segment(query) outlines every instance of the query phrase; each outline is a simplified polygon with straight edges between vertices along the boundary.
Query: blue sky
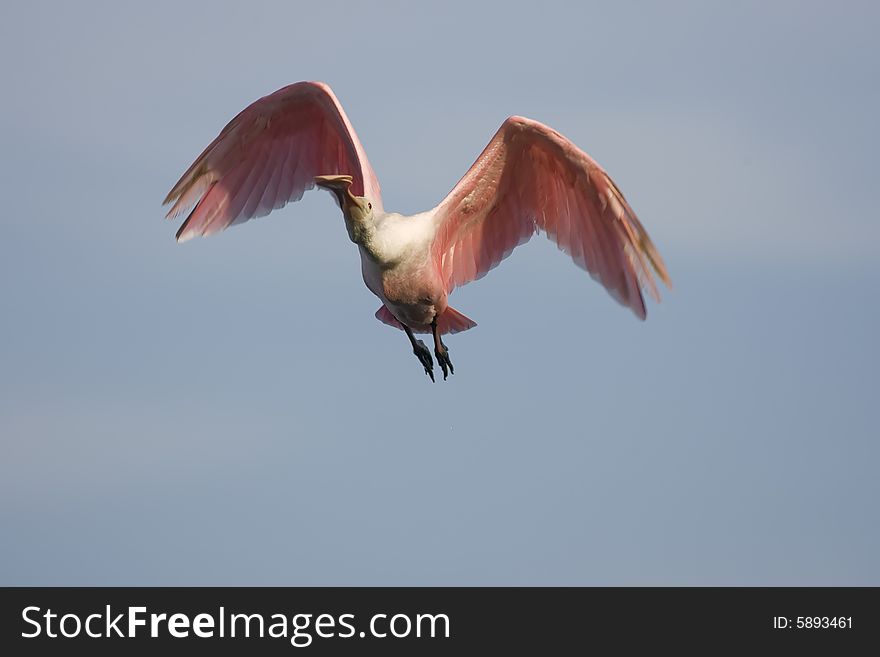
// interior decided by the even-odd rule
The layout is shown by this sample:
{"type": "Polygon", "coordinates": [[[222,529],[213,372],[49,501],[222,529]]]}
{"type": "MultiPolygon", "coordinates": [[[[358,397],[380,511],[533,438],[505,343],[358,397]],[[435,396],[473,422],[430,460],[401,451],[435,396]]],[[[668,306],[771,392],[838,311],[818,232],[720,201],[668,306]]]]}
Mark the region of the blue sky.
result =
{"type": "Polygon", "coordinates": [[[107,3],[5,5],[0,12],[0,74],[3,84],[0,184],[5,203],[0,244],[0,527],[0,584],[609,584],[880,584],[876,407],[878,358],[876,160],[878,145],[878,9],[870,3],[773,3],[455,4],[376,3],[368,14],[347,3],[152,3],[144,7],[107,3]],[[322,79],[335,88],[382,182],[385,208],[410,213],[434,206],[462,175],[506,116],[518,113],[548,123],[592,154],[616,179],[666,259],[675,287],[641,324],[543,238],[532,240],[481,281],[455,291],[452,303],[480,326],[448,340],[457,375],[430,385],[401,335],[372,318],[379,302],[362,285],[357,254],[328,195],[315,192],[269,217],[179,246],[159,204],[181,172],[234,114],[260,96],[299,79],[322,79]]]}

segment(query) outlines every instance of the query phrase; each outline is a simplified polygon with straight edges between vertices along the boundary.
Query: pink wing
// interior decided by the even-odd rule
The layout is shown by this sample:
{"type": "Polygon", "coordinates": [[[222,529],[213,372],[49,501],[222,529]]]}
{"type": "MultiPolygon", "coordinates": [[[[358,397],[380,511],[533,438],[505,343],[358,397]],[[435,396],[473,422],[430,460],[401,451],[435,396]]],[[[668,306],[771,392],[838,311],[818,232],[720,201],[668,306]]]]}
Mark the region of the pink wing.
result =
{"type": "Polygon", "coordinates": [[[177,239],[182,242],[198,235],[211,235],[231,225],[264,215],[302,197],[304,191],[313,187],[316,175],[347,174],[353,177],[352,191],[356,195],[369,197],[375,207],[382,208],[380,186],[362,146],[340,104],[328,85],[318,82],[300,82],[283,88],[254,102],[235,117],[187,170],[165,199],[164,204],[175,202],[167,216],[173,219],[198,200],[196,205],[178,232],[177,239]]]}
{"type": "Polygon", "coordinates": [[[646,286],[655,298],[659,298],[651,268],[668,287],[671,283],[661,258],[635,214],[613,181],[595,161],[560,134],[541,123],[521,117],[512,117],[506,120],[470,169],[436,210],[438,226],[433,245],[434,255],[448,292],[458,286],[480,278],[540,229],[605,287],[613,297],[643,319],[646,313],[641,287],[646,286]]]}

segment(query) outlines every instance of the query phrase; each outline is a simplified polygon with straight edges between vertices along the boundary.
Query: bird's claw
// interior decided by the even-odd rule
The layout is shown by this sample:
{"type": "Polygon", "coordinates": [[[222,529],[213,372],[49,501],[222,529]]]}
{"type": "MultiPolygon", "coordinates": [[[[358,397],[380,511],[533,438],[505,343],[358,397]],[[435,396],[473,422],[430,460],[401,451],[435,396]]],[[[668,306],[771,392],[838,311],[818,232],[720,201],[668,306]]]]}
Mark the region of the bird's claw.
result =
{"type": "MultiPolygon", "coordinates": [[[[432,382],[435,382],[433,370],[434,364],[429,350],[422,340],[417,340],[413,350],[415,354],[425,369],[425,373],[429,376],[432,382]]],[[[445,372],[445,365],[444,367],[444,374],[445,372]]]]}
{"type": "Polygon", "coordinates": [[[444,381],[447,379],[448,374],[454,374],[454,368],[449,357],[449,350],[444,344],[441,348],[435,349],[435,353],[438,363],[442,369],[444,381]]]}

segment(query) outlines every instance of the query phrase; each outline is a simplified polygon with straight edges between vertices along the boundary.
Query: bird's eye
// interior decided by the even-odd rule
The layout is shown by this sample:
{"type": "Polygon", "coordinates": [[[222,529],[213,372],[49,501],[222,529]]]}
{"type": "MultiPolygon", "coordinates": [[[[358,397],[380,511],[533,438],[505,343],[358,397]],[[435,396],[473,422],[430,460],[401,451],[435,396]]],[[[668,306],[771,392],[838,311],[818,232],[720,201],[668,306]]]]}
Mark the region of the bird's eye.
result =
{"type": "Polygon", "coordinates": [[[371,210],[372,208],[372,204],[368,202],[368,210],[371,210]]]}

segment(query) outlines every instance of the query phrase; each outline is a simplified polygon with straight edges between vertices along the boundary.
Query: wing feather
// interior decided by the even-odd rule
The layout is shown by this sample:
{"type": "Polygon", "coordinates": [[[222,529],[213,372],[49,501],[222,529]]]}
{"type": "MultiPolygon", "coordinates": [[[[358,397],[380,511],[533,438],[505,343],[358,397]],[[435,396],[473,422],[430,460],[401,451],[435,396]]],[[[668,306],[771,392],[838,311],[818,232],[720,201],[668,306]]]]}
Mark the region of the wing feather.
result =
{"type": "Polygon", "coordinates": [[[273,158],[278,164],[271,168],[271,172],[269,177],[259,198],[255,214],[255,217],[261,217],[268,214],[277,207],[276,202],[283,168],[286,164],[288,157],[287,149],[289,146],[287,139],[281,139],[275,143],[273,158]]]}
{"type": "Polygon", "coordinates": [[[585,269],[608,290],[611,295],[642,319],[646,314],[642,287],[658,298],[654,275],[670,287],[671,282],[662,259],[632,209],[608,174],[591,158],[559,133],[540,123],[520,116],[507,119],[467,173],[434,211],[436,226],[433,255],[448,292],[484,275],[537,231],[542,231],[579,266],[585,269]]]}
{"type": "Polygon", "coordinates": [[[361,144],[338,100],[328,85],[318,82],[300,82],[283,88],[254,102],[231,120],[186,171],[165,199],[165,204],[173,203],[167,217],[174,218],[195,203],[195,207],[178,232],[178,240],[183,241],[199,235],[209,235],[252,218],[265,215],[291,201],[299,200],[305,191],[314,187],[314,176],[334,174],[352,175],[352,193],[370,198],[373,205],[381,211],[382,205],[380,186],[361,144]]]}

